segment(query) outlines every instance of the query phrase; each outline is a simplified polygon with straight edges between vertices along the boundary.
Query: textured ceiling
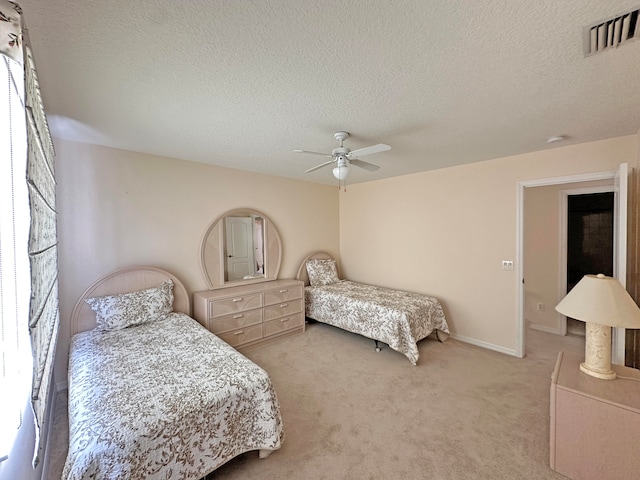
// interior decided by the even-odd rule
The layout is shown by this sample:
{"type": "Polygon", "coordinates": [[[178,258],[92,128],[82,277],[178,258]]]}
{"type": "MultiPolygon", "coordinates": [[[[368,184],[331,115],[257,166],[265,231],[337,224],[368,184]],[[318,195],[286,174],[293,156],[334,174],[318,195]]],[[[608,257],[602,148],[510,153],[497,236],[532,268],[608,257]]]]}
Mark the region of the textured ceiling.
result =
{"type": "Polygon", "coordinates": [[[354,168],[348,182],[355,183],[565,145],[637,133],[640,126],[640,41],[634,40],[612,51],[588,57],[583,56],[583,27],[639,6],[639,1],[563,0],[415,0],[391,1],[221,0],[217,1],[121,0],[18,0],[24,11],[53,135],[68,139],[322,183],[336,184],[329,167],[305,175],[304,171],[323,161],[322,157],[293,153],[294,148],[326,152],[338,146],[332,132],[345,129],[353,135],[345,143],[351,150],[378,143],[390,144],[392,150],[362,158],[381,167],[375,174],[354,168]],[[564,143],[547,145],[546,138],[556,134],[569,137],[564,143]]]}

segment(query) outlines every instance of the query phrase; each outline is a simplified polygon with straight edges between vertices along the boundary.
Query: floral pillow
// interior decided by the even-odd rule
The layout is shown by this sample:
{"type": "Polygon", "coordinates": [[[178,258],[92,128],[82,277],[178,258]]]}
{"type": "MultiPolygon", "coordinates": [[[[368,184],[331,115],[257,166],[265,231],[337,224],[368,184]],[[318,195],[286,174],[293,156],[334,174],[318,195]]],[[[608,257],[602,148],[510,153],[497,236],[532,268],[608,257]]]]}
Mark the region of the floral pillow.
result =
{"type": "Polygon", "coordinates": [[[123,329],[127,327],[166,318],[173,310],[173,281],[170,279],[160,284],[148,289],[122,294],[88,298],[86,302],[96,314],[97,330],[110,331],[123,329]]]}
{"type": "Polygon", "coordinates": [[[310,284],[312,286],[319,286],[332,284],[340,281],[337,274],[336,261],[333,259],[315,259],[306,261],[306,266],[310,284]]]}

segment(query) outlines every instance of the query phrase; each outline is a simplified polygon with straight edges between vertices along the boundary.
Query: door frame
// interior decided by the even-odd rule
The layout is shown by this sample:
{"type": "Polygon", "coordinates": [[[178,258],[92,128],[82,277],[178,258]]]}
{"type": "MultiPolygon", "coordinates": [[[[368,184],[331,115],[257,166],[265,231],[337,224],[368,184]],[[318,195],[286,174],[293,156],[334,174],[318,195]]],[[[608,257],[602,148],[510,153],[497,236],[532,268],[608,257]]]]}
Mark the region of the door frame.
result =
{"type": "MultiPolygon", "coordinates": [[[[518,314],[516,329],[516,356],[520,358],[524,358],[525,352],[524,298],[524,196],[526,188],[574,183],[598,181],[599,180],[615,180],[620,171],[612,170],[585,174],[581,174],[524,181],[517,182],[517,202],[516,223],[517,227],[516,238],[516,259],[517,273],[515,280],[517,283],[517,316],[518,314]]],[[[624,345],[621,352],[624,356],[624,345]]],[[[617,344],[614,341],[614,350],[617,344]]]]}
{"type": "MultiPolygon", "coordinates": [[[[615,184],[608,185],[576,188],[560,191],[560,213],[559,244],[560,246],[558,296],[558,301],[566,295],[567,274],[568,238],[568,196],[592,194],[615,192],[616,188],[615,184]]],[[[566,335],[567,331],[567,325],[566,316],[558,313],[558,321],[557,330],[559,335],[566,335]]],[[[616,260],[617,242],[618,231],[614,228],[613,237],[613,272],[617,271],[616,260]]],[[[614,218],[617,213],[614,208],[613,214],[614,218]]]]}

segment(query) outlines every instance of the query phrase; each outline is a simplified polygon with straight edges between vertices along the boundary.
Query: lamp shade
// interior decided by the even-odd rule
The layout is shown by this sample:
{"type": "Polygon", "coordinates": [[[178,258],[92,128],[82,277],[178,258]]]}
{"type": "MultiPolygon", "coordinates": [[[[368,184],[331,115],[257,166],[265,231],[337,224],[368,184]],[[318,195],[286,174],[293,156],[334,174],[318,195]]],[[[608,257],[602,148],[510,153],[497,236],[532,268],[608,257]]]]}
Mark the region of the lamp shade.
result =
{"type": "Polygon", "coordinates": [[[585,275],[555,308],[558,312],[569,317],[589,323],[620,328],[640,328],[640,309],[619,281],[615,278],[606,276],[602,274],[596,275],[585,275]]]}

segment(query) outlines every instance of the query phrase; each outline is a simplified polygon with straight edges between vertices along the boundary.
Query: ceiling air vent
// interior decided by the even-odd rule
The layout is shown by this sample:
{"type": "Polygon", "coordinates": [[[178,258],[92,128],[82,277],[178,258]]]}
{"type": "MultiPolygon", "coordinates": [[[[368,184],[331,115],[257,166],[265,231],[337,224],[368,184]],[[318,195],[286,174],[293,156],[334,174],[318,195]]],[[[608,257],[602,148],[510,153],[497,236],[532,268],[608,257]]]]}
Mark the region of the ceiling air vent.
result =
{"type": "Polygon", "coordinates": [[[638,8],[616,16],[616,17],[594,24],[585,28],[585,36],[584,40],[585,56],[602,52],[608,49],[617,47],[631,40],[640,38],[640,6],[638,8]]]}

